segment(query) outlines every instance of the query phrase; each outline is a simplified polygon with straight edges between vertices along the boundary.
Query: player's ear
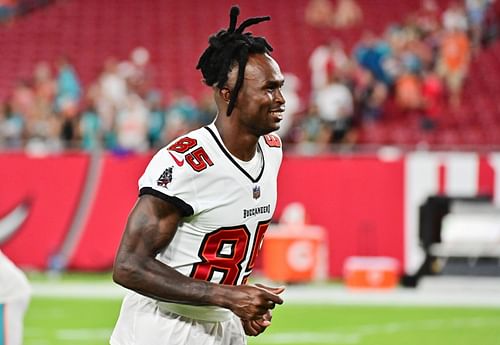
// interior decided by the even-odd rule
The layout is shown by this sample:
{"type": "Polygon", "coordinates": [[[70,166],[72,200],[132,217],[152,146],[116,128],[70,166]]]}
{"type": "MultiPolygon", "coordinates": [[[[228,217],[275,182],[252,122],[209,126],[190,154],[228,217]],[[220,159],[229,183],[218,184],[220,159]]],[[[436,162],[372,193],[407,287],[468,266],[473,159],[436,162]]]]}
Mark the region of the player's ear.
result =
{"type": "Polygon", "coordinates": [[[221,97],[224,101],[225,103],[229,103],[231,98],[231,91],[227,88],[225,87],[219,90],[219,92],[221,97]]]}

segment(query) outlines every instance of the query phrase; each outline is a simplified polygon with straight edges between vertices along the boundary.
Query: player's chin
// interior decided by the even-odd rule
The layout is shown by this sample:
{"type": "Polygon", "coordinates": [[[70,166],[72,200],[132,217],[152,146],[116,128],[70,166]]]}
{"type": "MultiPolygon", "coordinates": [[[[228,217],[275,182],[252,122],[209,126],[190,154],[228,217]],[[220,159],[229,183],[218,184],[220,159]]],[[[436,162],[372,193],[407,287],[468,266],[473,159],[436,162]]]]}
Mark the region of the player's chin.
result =
{"type": "Polygon", "coordinates": [[[269,124],[271,125],[269,126],[271,130],[269,131],[272,132],[273,132],[277,130],[281,127],[281,119],[278,119],[276,120],[269,124]]]}
{"type": "Polygon", "coordinates": [[[278,126],[270,126],[264,130],[262,131],[261,131],[260,135],[266,135],[272,133],[276,131],[280,128],[279,124],[278,126]]]}
{"type": "Polygon", "coordinates": [[[259,135],[266,135],[276,131],[280,128],[280,121],[272,120],[273,121],[269,121],[261,126],[259,130],[259,135]]]}

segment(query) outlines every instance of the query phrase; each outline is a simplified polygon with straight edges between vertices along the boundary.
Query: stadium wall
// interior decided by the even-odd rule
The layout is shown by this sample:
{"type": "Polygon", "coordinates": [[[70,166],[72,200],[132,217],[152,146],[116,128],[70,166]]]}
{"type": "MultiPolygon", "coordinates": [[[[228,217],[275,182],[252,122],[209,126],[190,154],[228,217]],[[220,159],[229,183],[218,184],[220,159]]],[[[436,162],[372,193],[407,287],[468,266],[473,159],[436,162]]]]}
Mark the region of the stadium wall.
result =
{"type": "MultiPolygon", "coordinates": [[[[495,195],[495,203],[500,204],[500,154],[415,152],[402,155],[362,155],[356,156],[332,155],[317,157],[285,156],[279,178],[279,196],[275,219],[278,220],[285,206],[292,202],[301,202],[306,207],[308,223],[323,226],[327,231],[329,277],[340,277],[344,260],[351,255],[380,255],[393,257],[401,263],[402,272],[412,273],[419,267],[423,258],[418,239],[418,208],[428,196],[442,194],[457,196],[495,195]]],[[[1,153],[0,161],[0,248],[17,263],[25,268],[46,269],[54,265],[58,254],[65,248],[65,263],[70,270],[109,270],[129,211],[137,197],[137,182],[151,155],[115,155],[107,152],[94,157],[84,153],[69,153],[55,156],[35,157],[22,153],[1,153]],[[93,172],[92,189],[88,186],[92,168],[98,170],[93,172]],[[91,159],[98,159],[98,164],[90,164],[91,159]],[[82,196],[91,192],[85,203],[82,196]],[[76,222],[77,214],[82,221],[76,222]]]]}

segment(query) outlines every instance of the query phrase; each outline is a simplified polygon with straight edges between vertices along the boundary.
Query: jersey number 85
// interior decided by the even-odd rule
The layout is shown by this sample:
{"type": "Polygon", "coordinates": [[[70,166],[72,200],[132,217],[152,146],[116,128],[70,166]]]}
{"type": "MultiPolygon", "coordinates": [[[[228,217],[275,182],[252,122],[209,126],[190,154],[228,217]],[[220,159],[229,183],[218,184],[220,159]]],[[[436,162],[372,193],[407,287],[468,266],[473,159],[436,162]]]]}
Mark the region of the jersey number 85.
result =
{"type": "Polygon", "coordinates": [[[253,243],[250,243],[250,233],[246,225],[221,228],[206,235],[202,242],[198,255],[201,261],[193,266],[190,277],[207,281],[211,281],[215,272],[221,273],[222,277],[219,282],[220,284],[236,285],[241,274],[245,275],[241,283],[245,284],[255,265],[255,260],[262,245],[264,235],[269,225],[270,221],[259,222],[257,228],[253,243]],[[248,250],[252,251],[246,267],[241,266],[247,256],[248,250]]]}

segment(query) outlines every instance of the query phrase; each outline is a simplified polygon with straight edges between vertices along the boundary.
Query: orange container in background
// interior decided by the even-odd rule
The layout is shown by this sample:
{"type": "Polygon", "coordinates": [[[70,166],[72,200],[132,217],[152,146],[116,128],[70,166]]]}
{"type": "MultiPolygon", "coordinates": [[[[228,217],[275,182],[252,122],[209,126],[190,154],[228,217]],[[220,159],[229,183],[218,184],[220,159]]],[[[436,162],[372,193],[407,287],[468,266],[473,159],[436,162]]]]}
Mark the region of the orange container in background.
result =
{"type": "Polygon", "coordinates": [[[274,281],[289,282],[308,282],[320,277],[325,264],[324,253],[324,229],[318,226],[302,225],[278,225],[270,228],[265,237],[263,248],[263,270],[266,277],[274,281]]]}
{"type": "Polygon", "coordinates": [[[347,287],[356,289],[363,288],[391,289],[397,286],[399,279],[398,273],[399,271],[399,264],[396,259],[389,257],[369,257],[354,256],[346,258],[343,270],[344,281],[347,287]]]}

